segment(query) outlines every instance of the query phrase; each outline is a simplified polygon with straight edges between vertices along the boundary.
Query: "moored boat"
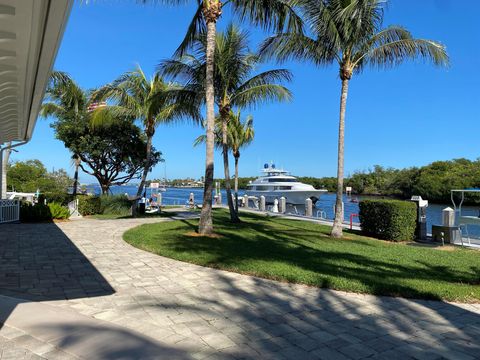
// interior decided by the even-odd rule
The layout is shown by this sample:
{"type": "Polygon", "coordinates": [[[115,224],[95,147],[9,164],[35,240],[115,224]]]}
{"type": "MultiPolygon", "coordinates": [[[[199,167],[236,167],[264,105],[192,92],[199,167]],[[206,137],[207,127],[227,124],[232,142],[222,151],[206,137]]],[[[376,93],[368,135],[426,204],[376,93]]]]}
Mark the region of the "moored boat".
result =
{"type": "Polygon", "coordinates": [[[282,169],[277,169],[274,164],[264,164],[263,175],[262,176],[251,182],[247,185],[246,195],[258,197],[263,196],[265,197],[267,203],[272,204],[276,198],[278,201],[281,197],[285,197],[287,204],[297,205],[298,204],[305,204],[306,199],[311,199],[314,204],[317,202],[322,194],[328,191],[324,189],[316,189],[311,185],[302,183],[295,177],[291,175],[286,171],[282,169]]]}

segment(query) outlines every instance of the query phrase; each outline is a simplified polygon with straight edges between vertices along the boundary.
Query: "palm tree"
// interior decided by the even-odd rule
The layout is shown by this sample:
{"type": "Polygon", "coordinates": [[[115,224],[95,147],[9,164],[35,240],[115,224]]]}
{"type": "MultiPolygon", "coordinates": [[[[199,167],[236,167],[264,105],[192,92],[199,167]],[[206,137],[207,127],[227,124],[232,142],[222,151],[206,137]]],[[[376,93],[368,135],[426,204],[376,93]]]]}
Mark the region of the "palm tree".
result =
{"type": "MultiPolygon", "coordinates": [[[[217,91],[214,98],[218,111],[221,124],[221,136],[226,190],[231,222],[239,221],[232,199],[229,168],[228,124],[231,117],[232,108],[254,107],[262,103],[274,101],[288,101],[292,98],[290,91],[278,82],[291,81],[291,74],[288,70],[282,69],[269,70],[252,76],[252,73],[260,60],[259,56],[249,51],[248,46],[248,35],[233,25],[229,25],[225,32],[217,34],[215,44],[214,84],[217,91]]],[[[196,94],[204,94],[206,80],[205,71],[207,64],[207,55],[208,40],[205,35],[199,35],[190,48],[192,52],[164,62],[159,65],[159,69],[166,75],[186,82],[185,87],[196,94]]],[[[208,132],[205,140],[208,145],[208,132]]]]}
{"type": "Polygon", "coordinates": [[[238,211],[238,166],[240,155],[240,150],[245,147],[249,145],[253,140],[255,134],[253,126],[253,118],[250,114],[243,123],[241,120],[241,114],[239,110],[237,113],[232,113],[231,118],[229,123],[228,136],[228,143],[234,157],[235,163],[235,177],[234,190],[236,202],[235,201],[236,211],[238,211]]]}
{"type": "MultiPolygon", "coordinates": [[[[239,110],[236,114],[231,110],[230,117],[228,124],[227,137],[228,148],[231,150],[235,160],[235,175],[234,186],[235,210],[238,215],[238,166],[240,155],[240,150],[250,144],[253,140],[254,136],[253,118],[250,114],[243,123],[241,120],[241,114],[239,110]]],[[[220,149],[223,149],[222,121],[220,117],[217,117],[215,127],[215,146],[220,149]]],[[[206,142],[206,135],[199,135],[194,142],[194,146],[201,144],[206,142]]]]}
{"type": "Polygon", "coordinates": [[[74,175],[74,181],[72,195],[75,198],[77,194],[78,186],[78,180],[79,168],[81,163],[81,159],[79,155],[78,154],[74,154],[71,158],[75,170],[74,175]]]}
{"type": "MultiPolygon", "coordinates": [[[[75,82],[67,73],[59,71],[53,71],[50,79],[50,83],[46,93],[46,100],[42,105],[40,115],[45,118],[51,116],[53,116],[59,119],[71,118],[80,123],[86,116],[88,111],[89,101],[87,95],[75,82]]],[[[73,192],[74,198],[77,193],[78,175],[78,171],[81,161],[79,154],[73,154],[72,157],[75,167],[75,172],[73,192]]]]}
{"type": "Polygon", "coordinates": [[[93,117],[93,124],[99,119],[104,120],[109,118],[105,113],[112,115],[110,118],[128,117],[141,121],[143,126],[147,141],[146,156],[144,168],[139,186],[137,190],[137,198],[143,193],[147,175],[151,171],[152,161],[152,143],[156,128],[160,125],[187,119],[199,121],[199,108],[196,94],[188,91],[176,84],[165,82],[159,72],[155,72],[150,80],[140,67],[139,65],[135,70],[125,73],[111,83],[100,88],[91,95],[95,101],[103,101],[108,100],[116,103],[96,111],[93,117]]]}
{"type": "Polygon", "coordinates": [[[342,86],[340,101],[336,202],[335,219],[331,234],[332,237],[342,237],[343,210],[344,144],[345,116],[349,82],[353,75],[359,73],[368,67],[384,69],[395,66],[408,59],[424,58],[432,61],[433,65],[442,66],[447,65],[449,60],[445,47],[439,43],[430,40],[414,38],[408,30],[400,26],[390,26],[382,29],[384,5],[387,1],[381,0],[301,0],[300,10],[305,22],[309,25],[310,35],[299,32],[290,32],[280,33],[267,39],[261,46],[261,53],[266,56],[273,56],[281,61],[290,58],[311,62],[317,66],[328,65],[337,61],[342,86]]]}
{"type": "MultiPolygon", "coordinates": [[[[222,14],[223,3],[219,0],[197,0],[197,9],[187,31],[185,38],[177,51],[177,55],[182,55],[196,39],[199,33],[206,33],[205,60],[205,89],[204,93],[206,98],[206,158],[205,179],[203,203],[199,224],[199,233],[206,235],[213,233],[212,209],[212,199],[214,167],[214,138],[215,116],[215,96],[214,73],[215,55],[216,25],[222,14]]],[[[300,18],[293,9],[293,5],[298,0],[229,0],[224,4],[229,4],[234,15],[243,20],[247,20],[266,29],[273,29],[280,32],[286,26],[289,31],[299,31],[303,26],[300,18]]],[[[187,0],[159,0],[165,3],[178,4],[187,0]]],[[[142,0],[143,4],[153,0],[142,0]]]]}

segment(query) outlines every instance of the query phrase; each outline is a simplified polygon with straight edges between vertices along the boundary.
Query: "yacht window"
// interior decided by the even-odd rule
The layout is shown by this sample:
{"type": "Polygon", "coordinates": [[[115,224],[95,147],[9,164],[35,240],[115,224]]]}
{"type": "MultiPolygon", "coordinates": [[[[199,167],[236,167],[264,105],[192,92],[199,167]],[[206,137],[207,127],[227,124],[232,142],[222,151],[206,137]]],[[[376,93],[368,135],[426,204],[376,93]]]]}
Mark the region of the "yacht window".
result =
{"type": "Polygon", "coordinates": [[[269,177],[268,182],[297,182],[297,180],[296,179],[286,178],[270,178],[269,177]]]}
{"type": "Polygon", "coordinates": [[[268,186],[255,186],[257,187],[253,190],[261,191],[265,191],[270,189],[269,188],[268,186]]]}
{"type": "Polygon", "coordinates": [[[276,186],[275,185],[274,190],[291,190],[292,187],[290,186],[276,186]]]}

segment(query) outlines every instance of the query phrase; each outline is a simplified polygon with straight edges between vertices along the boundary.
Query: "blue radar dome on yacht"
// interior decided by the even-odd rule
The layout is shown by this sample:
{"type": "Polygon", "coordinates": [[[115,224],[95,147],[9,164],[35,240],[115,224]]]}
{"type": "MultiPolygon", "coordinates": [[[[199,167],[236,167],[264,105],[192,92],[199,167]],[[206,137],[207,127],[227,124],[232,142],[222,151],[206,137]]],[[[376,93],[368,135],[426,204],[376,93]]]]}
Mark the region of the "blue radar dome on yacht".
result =
{"type": "Polygon", "coordinates": [[[275,169],[275,164],[273,164],[271,165],[272,169],[275,169]]]}
{"type": "Polygon", "coordinates": [[[264,165],[264,169],[268,169],[269,166],[268,163],[265,163],[264,165]]]}

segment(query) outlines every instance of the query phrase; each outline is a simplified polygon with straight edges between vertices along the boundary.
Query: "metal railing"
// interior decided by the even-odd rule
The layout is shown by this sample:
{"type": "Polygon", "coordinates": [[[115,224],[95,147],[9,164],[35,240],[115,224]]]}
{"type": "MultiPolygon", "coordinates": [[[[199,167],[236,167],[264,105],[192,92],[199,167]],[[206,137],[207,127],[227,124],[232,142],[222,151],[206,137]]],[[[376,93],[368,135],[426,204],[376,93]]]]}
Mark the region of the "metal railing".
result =
{"type": "Polygon", "coordinates": [[[3,223],[15,222],[19,221],[20,217],[20,201],[18,200],[9,200],[4,199],[0,200],[0,224],[3,223]]]}

